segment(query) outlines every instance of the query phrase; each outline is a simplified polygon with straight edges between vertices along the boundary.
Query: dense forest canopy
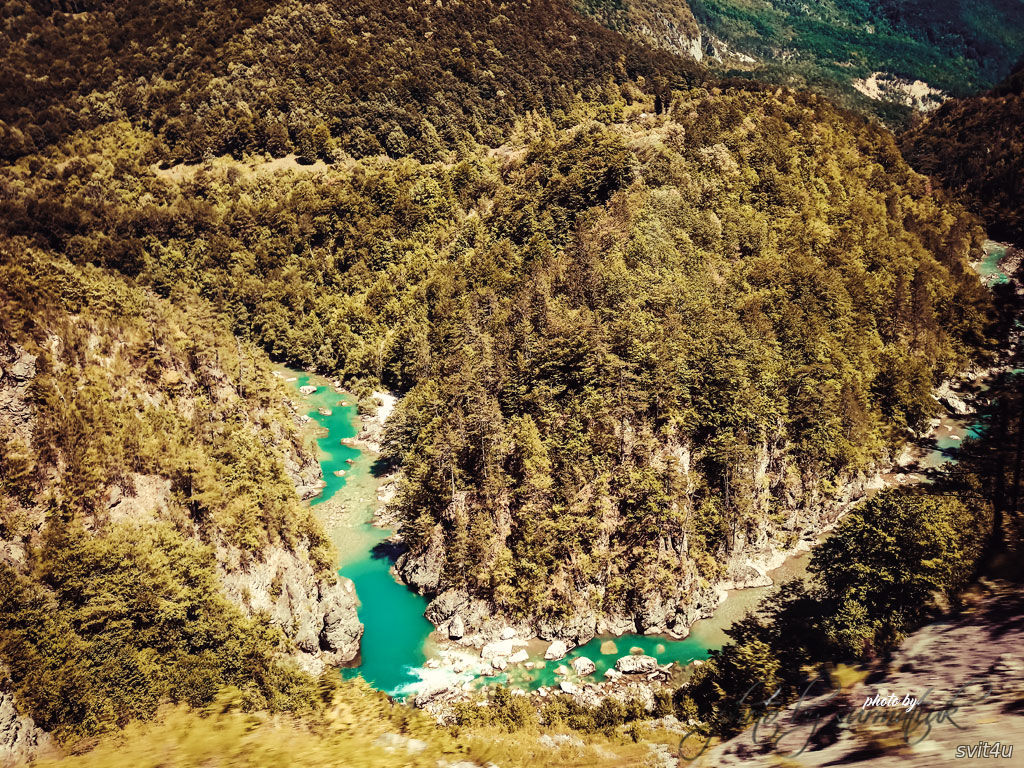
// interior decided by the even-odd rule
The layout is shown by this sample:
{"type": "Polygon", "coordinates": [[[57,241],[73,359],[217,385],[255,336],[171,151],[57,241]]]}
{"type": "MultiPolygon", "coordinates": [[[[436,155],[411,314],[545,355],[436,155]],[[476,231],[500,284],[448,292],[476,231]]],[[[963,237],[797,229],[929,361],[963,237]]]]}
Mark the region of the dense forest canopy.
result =
{"type": "Polygon", "coordinates": [[[75,131],[122,118],[157,136],[162,160],[195,162],[206,156],[266,151],[278,157],[294,150],[315,157],[333,136],[352,156],[386,154],[434,159],[440,151],[471,139],[499,145],[516,116],[534,108],[558,114],[570,111],[575,94],[640,77],[681,83],[693,78],[695,68],[678,59],[638,46],[577,15],[561,0],[510,0],[506,2],[352,0],[312,3],[295,0],[198,3],[190,0],[156,0],[70,3],[54,11],[51,3],[31,4],[15,0],[4,7],[3,56],[0,62],[0,151],[7,160],[43,148],[75,131]]]}
{"type": "Polygon", "coordinates": [[[443,541],[443,574],[419,587],[431,593],[462,587],[513,615],[561,617],[579,610],[632,613],[653,594],[681,602],[714,579],[743,544],[799,536],[798,511],[872,466],[933,415],[932,386],[984,345],[984,292],[967,266],[984,236],[975,221],[937,195],[903,162],[890,134],[819,99],[780,91],[676,91],[666,115],[652,115],[650,100],[633,106],[610,81],[599,103],[577,102],[566,130],[539,114],[517,122],[513,141],[497,150],[477,146],[443,164],[380,157],[315,173],[277,176],[225,165],[174,175],[151,168],[159,141],[121,123],[54,153],[21,159],[4,173],[6,229],[82,263],[96,262],[132,275],[167,296],[192,291],[212,302],[232,328],[283,360],[345,378],[357,389],[381,385],[406,393],[387,450],[406,470],[398,505],[412,552],[431,557],[443,541]]]}
{"type": "Polygon", "coordinates": [[[949,102],[929,118],[901,136],[901,149],[920,172],[930,175],[943,185],[961,196],[967,206],[984,219],[993,237],[1020,243],[1024,242],[1024,63],[1008,79],[987,93],[949,102]]]}

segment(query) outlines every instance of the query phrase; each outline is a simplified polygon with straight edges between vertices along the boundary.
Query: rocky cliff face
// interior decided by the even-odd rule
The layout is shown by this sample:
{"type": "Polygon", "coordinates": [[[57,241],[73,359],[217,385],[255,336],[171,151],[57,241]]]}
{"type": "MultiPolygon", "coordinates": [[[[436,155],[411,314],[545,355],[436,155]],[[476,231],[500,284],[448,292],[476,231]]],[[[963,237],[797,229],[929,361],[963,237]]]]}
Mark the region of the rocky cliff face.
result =
{"type": "Polygon", "coordinates": [[[357,617],[355,589],[351,581],[341,577],[330,579],[318,576],[309,561],[308,552],[301,548],[296,552],[276,546],[262,552],[259,560],[243,565],[243,553],[236,547],[220,547],[218,556],[225,593],[249,615],[262,612],[293,639],[297,650],[295,657],[309,673],[318,674],[328,665],[338,665],[351,660],[358,654],[363,628],[357,617]]]}
{"type": "MultiPolygon", "coordinates": [[[[510,624],[544,639],[562,639],[581,645],[599,634],[654,633],[685,637],[694,622],[712,615],[728,590],[769,585],[771,581],[767,574],[796,552],[806,549],[856,501],[881,484],[880,475],[858,475],[845,481],[838,492],[828,497],[821,491],[817,478],[796,473],[785,439],[762,442],[753,461],[737,468],[737,481],[749,490],[749,524],[732,532],[731,546],[720,562],[696,562],[690,558],[687,536],[665,535],[659,545],[659,558],[672,579],[657,585],[631,583],[625,603],[608,612],[596,609],[605,594],[608,582],[599,581],[573,593],[572,609],[558,619],[539,617],[516,623],[488,603],[461,590],[447,588],[443,576],[445,551],[442,530],[436,529],[425,546],[403,554],[396,563],[396,571],[411,588],[432,598],[425,616],[445,633],[457,622],[463,642],[481,645],[510,624]]],[[[699,457],[687,442],[668,445],[659,461],[676,466],[680,485],[691,483],[690,466],[699,457]]],[[[611,531],[622,525],[609,499],[606,525],[611,531]]]]}
{"type": "MultiPolygon", "coordinates": [[[[263,611],[295,644],[294,656],[304,668],[316,675],[327,665],[344,663],[356,657],[363,626],[357,620],[355,591],[349,580],[323,573],[313,562],[310,538],[302,536],[290,548],[279,544],[265,548],[254,557],[224,539],[211,538],[225,594],[250,615],[263,611]]],[[[156,474],[131,473],[125,482],[109,486],[101,496],[107,504],[96,511],[90,526],[97,530],[110,523],[128,520],[143,524],[169,518],[178,504],[171,479],[156,474]]],[[[0,351],[0,426],[27,446],[33,443],[34,422],[31,392],[37,372],[37,357],[14,343],[0,351]]],[[[268,426],[268,438],[280,453],[282,467],[302,498],[316,494],[322,480],[319,463],[297,438],[293,425],[275,420],[268,426]]],[[[22,569],[27,567],[26,552],[46,524],[42,506],[27,503],[25,511],[33,521],[24,535],[0,534],[0,558],[22,569]]],[[[210,371],[217,383],[207,387],[224,399],[238,399],[223,371],[210,371]]],[[[61,340],[55,336],[51,341],[55,350],[61,348],[61,340]]],[[[193,522],[193,533],[200,537],[200,527],[193,522]]],[[[186,408],[187,403],[174,401],[177,408],[186,408]]]]}
{"type": "Polygon", "coordinates": [[[50,745],[51,741],[50,736],[44,731],[36,726],[31,718],[20,714],[13,696],[0,690],[0,765],[4,766],[17,764],[26,761],[50,745]]]}
{"type": "Polygon", "coordinates": [[[695,18],[688,5],[680,0],[627,0],[623,2],[606,2],[590,0],[589,2],[577,2],[576,6],[579,11],[594,18],[606,26],[640,43],[689,57],[700,62],[704,55],[702,35],[695,18]]]}

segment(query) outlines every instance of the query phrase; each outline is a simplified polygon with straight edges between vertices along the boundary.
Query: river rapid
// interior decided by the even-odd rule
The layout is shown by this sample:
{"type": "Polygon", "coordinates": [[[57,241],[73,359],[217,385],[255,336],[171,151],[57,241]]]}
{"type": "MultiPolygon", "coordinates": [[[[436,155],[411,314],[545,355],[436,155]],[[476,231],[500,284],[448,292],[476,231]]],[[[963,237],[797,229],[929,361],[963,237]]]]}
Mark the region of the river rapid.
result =
{"type": "MultiPolygon", "coordinates": [[[[619,657],[635,652],[656,657],[661,665],[675,663],[678,670],[704,658],[729,640],[724,631],[756,605],[773,586],[730,591],[711,618],[696,622],[685,639],[630,634],[617,637],[600,637],[570,651],[564,660],[544,662],[545,643],[534,639],[523,645],[529,658],[496,676],[471,648],[455,651],[452,644],[433,635],[434,627],[422,616],[428,602],[398,582],[391,572],[391,561],[383,544],[392,532],[371,525],[378,500],[379,479],[374,473],[375,454],[349,444],[358,432],[359,418],[354,397],[332,386],[327,379],[281,367],[276,372],[295,388],[295,399],[308,414],[310,428],[315,430],[325,485],[321,494],[311,501],[339,555],[339,573],[353,581],[360,601],[359,616],[365,627],[360,655],[353,666],[342,671],[345,677],[361,676],[375,688],[400,697],[444,686],[477,686],[503,683],[527,690],[556,686],[562,680],[585,682],[601,680],[619,657]],[[571,671],[571,660],[584,655],[597,665],[594,674],[580,678],[571,671]],[[306,384],[318,387],[313,394],[303,395],[297,390],[306,384]],[[570,670],[569,674],[555,674],[562,665],[570,670]]],[[[949,416],[936,423],[929,439],[919,445],[913,469],[895,471],[885,476],[887,485],[927,481],[929,473],[954,460],[962,439],[975,435],[985,427],[971,418],[949,416]]],[[[985,257],[975,268],[988,286],[1010,279],[999,267],[1007,249],[999,243],[987,243],[985,257]]],[[[810,551],[796,554],[768,574],[775,584],[803,576],[810,560],[810,551]]]]}

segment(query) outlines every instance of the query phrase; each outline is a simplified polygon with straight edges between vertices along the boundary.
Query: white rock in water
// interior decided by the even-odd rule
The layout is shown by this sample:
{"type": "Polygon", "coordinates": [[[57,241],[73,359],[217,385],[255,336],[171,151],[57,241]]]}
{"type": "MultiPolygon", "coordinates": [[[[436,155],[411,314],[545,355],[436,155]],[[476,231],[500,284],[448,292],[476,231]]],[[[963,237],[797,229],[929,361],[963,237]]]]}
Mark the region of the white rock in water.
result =
{"type": "Polygon", "coordinates": [[[567,681],[562,681],[559,685],[559,687],[563,692],[571,695],[575,695],[579,692],[579,688],[574,683],[567,681]]]}
{"type": "Polygon", "coordinates": [[[619,658],[616,662],[615,668],[622,673],[631,674],[648,673],[658,669],[657,660],[653,657],[645,655],[631,655],[619,658]]]}
{"type": "Polygon", "coordinates": [[[522,649],[517,651],[509,657],[508,662],[515,664],[520,663],[528,661],[529,656],[527,650],[522,649]]]}
{"type": "Polygon", "coordinates": [[[508,667],[508,663],[505,657],[498,656],[491,659],[491,665],[495,670],[500,671],[504,670],[508,667]]]}
{"type": "Polygon", "coordinates": [[[612,681],[616,680],[622,677],[622,673],[614,669],[609,669],[604,672],[604,677],[612,681]]]}
{"type": "Polygon", "coordinates": [[[457,640],[463,637],[465,630],[463,619],[458,614],[450,621],[448,633],[450,639],[457,640]]]}
{"type": "Polygon", "coordinates": [[[309,395],[313,394],[317,391],[317,387],[312,385],[304,385],[299,388],[300,393],[304,395],[309,395]]]}
{"type": "Polygon", "coordinates": [[[555,640],[550,644],[545,653],[545,660],[557,660],[562,658],[568,653],[568,647],[564,640],[555,640]]]}
{"type": "Polygon", "coordinates": [[[485,644],[481,650],[481,658],[487,660],[497,656],[508,657],[513,653],[516,643],[514,640],[503,640],[485,644]]]}
{"type": "Polygon", "coordinates": [[[502,640],[507,640],[515,638],[516,632],[513,628],[509,627],[505,627],[502,631],[500,636],[502,640]]]}
{"type": "Polygon", "coordinates": [[[569,674],[570,671],[569,668],[564,665],[560,665],[556,668],[555,673],[557,675],[564,676],[569,674]]]}
{"type": "Polygon", "coordinates": [[[596,665],[593,661],[586,657],[578,657],[572,661],[572,666],[577,675],[582,676],[593,674],[596,670],[596,665]]]}
{"type": "Polygon", "coordinates": [[[958,396],[953,394],[948,395],[940,398],[940,402],[948,408],[952,412],[957,415],[968,415],[971,411],[970,407],[963,399],[958,396]]]}

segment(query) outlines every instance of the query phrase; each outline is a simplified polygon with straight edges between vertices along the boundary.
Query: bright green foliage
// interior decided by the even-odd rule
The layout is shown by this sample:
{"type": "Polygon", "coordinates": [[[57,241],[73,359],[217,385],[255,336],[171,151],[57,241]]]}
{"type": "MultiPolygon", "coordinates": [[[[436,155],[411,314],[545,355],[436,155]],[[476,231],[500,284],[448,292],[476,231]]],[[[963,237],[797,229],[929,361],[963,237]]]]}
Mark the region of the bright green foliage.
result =
{"type": "Polygon", "coordinates": [[[886,492],[857,508],[844,520],[838,533],[830,537],[815,551],[810,569],[817,577],[833,611],[822,627],[829,642],[843,653],[854,657],[896,645],[909,630],[919,625],[937,603],[960,588],[973,573],[985,542],[991,520],[984,505],[936,494],[886,492]]]}
{"type": "Polygon", "coordinates": [[[741,65],[757,77],[819,88],[852,105],[896,119],[905,117],[908,109],[870,100],[853,91],[851,82],[875,72],[887,73],[911,81],[919,80],[960,97],[997,82],[1009,72],[1024,44],[1024,7],[1016,0],[882,0],[826,0],[809,4],[778,0],[690,0],[690,7],[701,26],[732,49],[756,58],[757,64],[741,65]]]}

